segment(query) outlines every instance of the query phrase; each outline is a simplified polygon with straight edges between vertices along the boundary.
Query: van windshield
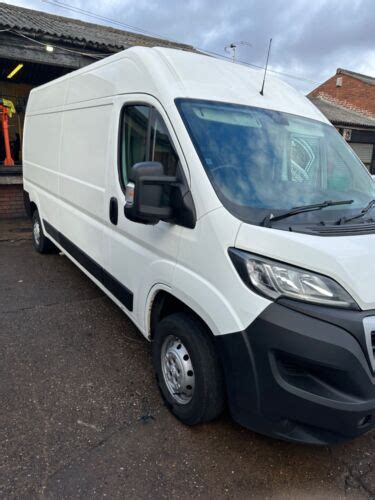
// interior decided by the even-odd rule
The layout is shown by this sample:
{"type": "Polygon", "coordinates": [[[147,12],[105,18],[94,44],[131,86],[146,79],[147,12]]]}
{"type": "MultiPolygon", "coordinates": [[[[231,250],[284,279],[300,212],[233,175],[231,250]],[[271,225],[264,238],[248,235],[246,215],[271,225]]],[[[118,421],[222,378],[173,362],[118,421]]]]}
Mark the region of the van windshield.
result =
{"type": "Polygon", "coordinates": [[[349,205],[338,204],[319,211],[299,214],[293,218],[293,222],[335,221],[340,217],[353,215],[375,198],[375,184],[365,167],[333,126],[317,121],[290,114],[258,108],[217,102],[183,99],[178,99],[176,103],[203,165],[212,184],[223,205],[237,217],[247,222],[258,223],[270,212],[274,215],[299,206],[319,203],[329,200],[354,200],[349,205]]]}

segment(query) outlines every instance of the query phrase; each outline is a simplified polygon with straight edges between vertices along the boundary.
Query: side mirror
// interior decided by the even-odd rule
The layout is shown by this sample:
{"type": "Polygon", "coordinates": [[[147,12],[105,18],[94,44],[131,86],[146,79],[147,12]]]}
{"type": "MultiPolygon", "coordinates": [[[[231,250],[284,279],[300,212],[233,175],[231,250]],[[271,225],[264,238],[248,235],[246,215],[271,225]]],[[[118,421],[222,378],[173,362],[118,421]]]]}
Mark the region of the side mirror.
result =
{"type": "Polygon", "coordinates": [[[147,224],[155,224],[160,220],[169,220],[172,215],[172,210],[164,193],[165,186],[170,186],[178,181],[175,177],[165,176],[162,164],[158,162],[142,162],[134,165],[130,172],[129,181],[126,187],[126,202],[124,210],[125,216],[132,221],[147,224]]]}
{"type": "Polygon", "coordinates": [[[146,224],[155,224],[161,220],[175,223],[189,227],[195,227],[195,211],[190,192],[185,183],[177,177],[165,175],[163,165],[158,162],[142,162],[134,165],[131,170],[129,177],[129,181],[126,187],[126,200],[124,211],[126,217],[134,222],[146,224]]]}

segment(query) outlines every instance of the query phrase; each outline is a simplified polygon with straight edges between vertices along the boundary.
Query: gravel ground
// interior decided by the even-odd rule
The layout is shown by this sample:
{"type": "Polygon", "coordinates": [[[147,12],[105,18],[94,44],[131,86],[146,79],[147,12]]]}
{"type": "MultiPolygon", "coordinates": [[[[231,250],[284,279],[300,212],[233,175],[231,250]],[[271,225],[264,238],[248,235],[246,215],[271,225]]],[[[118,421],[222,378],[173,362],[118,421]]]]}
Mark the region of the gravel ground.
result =
{"type": "Polygon", "coordinates": [[[283,498],[287,499],[320,498],[375,498],[375,469],[374,432],[348,444],[331,447],[316,447],[296,445],[269,439],[239,427],[226,416],[213,423],[193,428],[184,427],[165,408],[158,393],[151,368],[150,347],[133,325],[108,298],[62,255],[39,256],[31,247],[29,221],[18,220],[0,223],[0,498],[153,498],[283,498]]]}

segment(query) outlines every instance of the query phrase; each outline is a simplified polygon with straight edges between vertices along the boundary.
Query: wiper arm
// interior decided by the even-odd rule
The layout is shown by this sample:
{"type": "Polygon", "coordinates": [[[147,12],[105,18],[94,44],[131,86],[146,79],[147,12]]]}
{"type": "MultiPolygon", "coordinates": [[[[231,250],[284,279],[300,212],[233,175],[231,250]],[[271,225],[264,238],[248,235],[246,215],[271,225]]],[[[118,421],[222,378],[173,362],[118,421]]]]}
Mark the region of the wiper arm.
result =
{"type": "Polygon", "coordinates": [[[331,206],[351,204],[355,200],[338,200],[334,201],[330,200],[325,201],[317,204],[306,205],[297,207],[293,207],[293,208],[287,211],[275,216],[271,213],[266,216],[261,223],[262,226],[269,227],[271,226],[271,222],[281,220],[286,218],[300,213],[318,210],[331,206]]]}
{"type": "Polygon", "coordinates": [[[375,207],[375,199],[374,199],[370,201],[366,207],[362,209],[360,213],[354,216],[347,218],[344,217],[340,219],[339,220],[336,224],[340,224],[349,222],[358,218],[360,218],[367,213],[368,213],[371,208],[375,207]]]}

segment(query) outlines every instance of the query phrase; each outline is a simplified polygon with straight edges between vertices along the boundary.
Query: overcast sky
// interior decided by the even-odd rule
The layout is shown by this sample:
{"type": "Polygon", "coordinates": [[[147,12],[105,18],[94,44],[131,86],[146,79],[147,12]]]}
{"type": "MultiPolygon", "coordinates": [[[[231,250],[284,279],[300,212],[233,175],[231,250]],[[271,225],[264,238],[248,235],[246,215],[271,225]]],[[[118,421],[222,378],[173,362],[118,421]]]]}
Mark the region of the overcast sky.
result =
{"type": "MultiPolygon", "coordinates": [[[[224,47],[232,42],[245,41],[253,46],[241,45],[237,48],[238,59],[258,65],[264,65],[269,37],[273,38],[270,67],[274,70],[298,76],[310,81],[282,77],[289,83],[306,93],[335,73],[337,67],[343,68],[375,76],[375,0],[185,0],[103,0],[99,2],[87,0],[62,0],[63,2],[143,29],[176,40],[225,55],[224,47]]],[[[10,3],[87,21],[99,22],[60,7],[56,7],[39,0],[4,0],[10,3]]]]}

